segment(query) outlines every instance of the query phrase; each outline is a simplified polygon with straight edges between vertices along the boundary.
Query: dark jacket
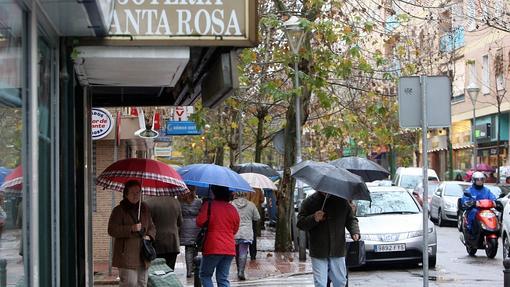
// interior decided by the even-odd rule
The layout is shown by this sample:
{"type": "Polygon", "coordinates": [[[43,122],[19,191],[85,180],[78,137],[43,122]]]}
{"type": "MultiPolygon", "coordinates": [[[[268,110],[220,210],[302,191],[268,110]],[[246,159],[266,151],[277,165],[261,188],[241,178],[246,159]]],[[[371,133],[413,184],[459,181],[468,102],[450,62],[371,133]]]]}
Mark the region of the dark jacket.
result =
{"type": "Polygon", "coordinates": [[[358,234],[360,233],[357,219],[354,214],[347,200],[333,196],[329,196],[324,207],[324,211],[326,215],[326,221],[316,222],[314,218],[314,213],[320,210],[324,201],[325,196],[317,192],[303,200],[298,216],[297,227],[308,232],[309,236],[310,256],[316,258],[339,257],[344,257],[346,253],[345,247],[346,243],[345,238],[345,227],[352,234],[358,234]]]}
{"type": "MultiPolygon", "coordinates": [[[[211,209],[210,218],[203,248],[202,255],[226,255],[235,256],[235,241],[234,237],[239,228],[240,222],[239,214],[234,206],[227,202],[217,200],[213,200],[211,204],[211,209]]],[[[197,226],[202,227],[207,220],[208,201],[204,203],[196,219],[197,226]]]]}
{"type": "MultiPolygon", "coordinates": [[[[131,232],[131,226],[134,225],[137,218],[138,204],[130,204],[128,200],[124,199],[112,211],[108,225],[108,234],[114,238],[114,248],[112,266],[120,268],[136,269],[142,266],[148,269],[150,262],[143,260],[141,256],[141,238],[137,232],[131,232]]],[[[156,230],[152,221],[150,212],[145,203],[141,203],[141,220],[142,228],[146,229],[146,234],[153,239],[156,237],[156,230]]]]}
{"type": "Polygon", "coordinates": [[[200,230],[200,229],[196,224],[196,218],[199,212],[203,202],[199,199],[195,199],[192,203],[181,202],[181,209],[183,220],[182,225],[180,229],[180,244],[186,246],[195,244],[196,238],[200,230]]]}
{"type": "Polygon", "coordinates": [[[180,248],[179,235],[179,229],[182,223],[182,219],[180,203],[176,198],[170,196],[156,197],[152,196],[146,198],[145,202],[148,206],[151,212],[152,218],[157,231],[154,247],[158,255],[169,253],[179,253],[180,248]]]}

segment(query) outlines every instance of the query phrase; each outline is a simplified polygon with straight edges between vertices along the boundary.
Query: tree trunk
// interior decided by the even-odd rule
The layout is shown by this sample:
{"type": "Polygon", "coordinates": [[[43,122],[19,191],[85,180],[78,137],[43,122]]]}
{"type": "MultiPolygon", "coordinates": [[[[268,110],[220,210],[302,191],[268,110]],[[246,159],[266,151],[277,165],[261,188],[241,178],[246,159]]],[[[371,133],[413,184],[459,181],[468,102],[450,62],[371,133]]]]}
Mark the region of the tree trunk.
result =
{"type": "Polygon", "coordinates": [[[452,181],[454,177],[453,172],[453,150],[451,140],[451,130],[450,128],[446,128],[447,144],[447,149],[448,157],[447,161],[448,175],[448,180],[451,181],[452,181]]]}
{"type": "Polygon", "coordinates": [[[216,148],[214,164],[218,165],[223,166],[224,162],[224,148],[225,150],[224,146],[217,146],[216,148]]]}
{"type": "Polygon", "coordinates": [[[265,118],[268,112],[264,109],[262,109],[258,111],[257,116],[258,122],[257,126],[256,139],[255,153],[255,157],[254,161],[260,164],[263,148],[264,128],[265,118]]]}
{"type": "Polygon", "coordinates": [[[498,107],[497,118],[497,183],[500,183],[500,168],[501,164],[500,147],[500,133],[501,127],[500,129],[501,123],[501,101],[498,97],[498,104],[497,109],[498,107]]]}
{"type": "Polygon", "coordinates": [[[286,125],[284,131],[284,141],[285,145],[283,178],[280,181],[279,191],[277,195],[278,209],[278,217],[276,226],[275,249],[276,252],[287,252],[292,251],[292,230],[291,221],[294,203],[293,194],[295,184],[295,180],[290,176],[290,168],[295,162],[295,150],[296,146],[295,142],[296,126],[294,106],[295,106],[293,102],[289,107],[286,113],[286,125]]]}

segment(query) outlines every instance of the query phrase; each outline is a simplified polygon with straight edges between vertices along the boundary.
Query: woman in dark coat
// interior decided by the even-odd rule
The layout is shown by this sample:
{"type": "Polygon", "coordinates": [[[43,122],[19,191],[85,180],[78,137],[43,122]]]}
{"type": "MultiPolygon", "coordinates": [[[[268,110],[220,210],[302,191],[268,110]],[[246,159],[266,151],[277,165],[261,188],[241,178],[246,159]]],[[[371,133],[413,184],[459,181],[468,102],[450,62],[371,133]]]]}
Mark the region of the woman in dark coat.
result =
{"type": "Polygon", "coordinates": [[[202,201],[197,198],[193,187],[191,187],[190,192],[178,197],[181,205],[182,218],[183,218],[182,224],[180,228],[180,234],[179,234],[181,246],[185,246],[185,258],[187,274],[187,277],[190,278],[194,269],[193,264],[193,260],[198,254],[198,250],[195,245],[195,241],[200,229],[196,224],[196,218],[199,212],[202,205],[202,201]]]}
{"type": "Polygon", "coordinates": [[[141,203],[140,222],[137,224],[141,186],[138,181],[128,181],[125,185],[123,193],[124,198],[119,205],[114,208],[111,214],[108,225],[108,234],[114,238],[114,248],[112,266],[117,267],[119,271],[119,275],[120,279],[119,286],[124,287],[147,286],[148,273],[148,269],[150,262],[143,260],[141,254],[141,239],[140,232],[144,233],[144,238],[154,240],[156,236],[156,232],[149,209],[145,203],[141,203]]]}

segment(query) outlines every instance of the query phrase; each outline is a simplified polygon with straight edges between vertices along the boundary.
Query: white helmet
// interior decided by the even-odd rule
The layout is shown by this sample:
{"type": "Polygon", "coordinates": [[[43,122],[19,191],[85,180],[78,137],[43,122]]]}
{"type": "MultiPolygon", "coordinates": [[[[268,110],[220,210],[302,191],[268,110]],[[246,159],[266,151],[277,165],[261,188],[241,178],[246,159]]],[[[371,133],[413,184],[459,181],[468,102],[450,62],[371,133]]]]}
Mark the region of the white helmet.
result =
{"type": "Polygon", "coordinates": [[[472,174],[472,182],[475,183],[477,179],[481,179],[485,182],[486,177],[484,173],[477,171],[472,174]]]}

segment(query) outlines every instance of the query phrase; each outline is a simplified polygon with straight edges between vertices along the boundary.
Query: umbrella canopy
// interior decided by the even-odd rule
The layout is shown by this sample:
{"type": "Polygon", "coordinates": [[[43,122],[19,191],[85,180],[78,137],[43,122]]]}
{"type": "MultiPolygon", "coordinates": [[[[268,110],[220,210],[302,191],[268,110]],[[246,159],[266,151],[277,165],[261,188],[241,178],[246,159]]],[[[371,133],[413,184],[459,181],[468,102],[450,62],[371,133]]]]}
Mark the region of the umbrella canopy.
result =
{"type": "Polygon", "coordinates": [[[364,181],[369,182],[379,180],[387,179],[390,174],[386,169],[373,161],[365,158],[357,157],[346,157],[329,162],[336,167],[343,168],[361,177],[364,181]]]}
{"type": "Polygon", "coordinates": [[[273,180],[279,178],[280,176],[278,172],[267,164],[257,163],[245,163],[234,166],[232,169],[236,172],[240,174],[245,173],[256,173],[264,175],[268,177],[273,180]]]}
{"type": "Polygon", "coordinates": [[[490,172],[494,172],[495,170],[495,169],[487,164],[483,163],[482,163],[475,165],[475,171],[481,171],[490,172]]]}
{"type": "Polygon", "coordinates": [[[310,161],[306,160],[290,168],[292,176],[304,182],[316,190],[320,191],[349,200],[371,200],[367,186],[360,177],[350,172],[345,169],[339,168],[327,163],[310,161]]]}
{"type": "Polygon", "coordinates": [[[243,173],[239,175],[244,178],[249,184],[252,188],[267,189],[277,190],[277,188],[275,184],[268,177],[261,174],[253,173],[243,173]]]}
{"type": "Polygon", "coordinates": [[[135,158],[120,160],[112,164],[101,173],[97,179],[97,185],[113,190],[122,191],[125,183],[131,180],[136,180],[140,182],[142,187],[142,192],[144,195],[157,196],[171,196],[180,195],[189,192],[179,173],[166,164],[155,160],[135,158]]]}
{"type": "Polygon", "coordinates": [[[210,187],[210,185],[215,185],[227,187],[233,192],[252,192],[253,190],[248,183],[238,174],[230,169],[229,168],[213,164],[193,164],[177,169],[186,184],[199,187],[206,188],[210,187]]]}
{"type": "Polygon", "coordinates": [[[22,189],[22,184],[23,180],[22,173],[22,168],[20,164],[18,167],[17,167],[7,175],[5,176],[4,181],[0,187],[0,191],[11,190],[17,191],[21,191],[22,189]]]}

